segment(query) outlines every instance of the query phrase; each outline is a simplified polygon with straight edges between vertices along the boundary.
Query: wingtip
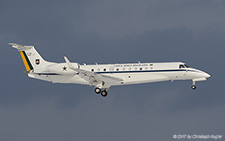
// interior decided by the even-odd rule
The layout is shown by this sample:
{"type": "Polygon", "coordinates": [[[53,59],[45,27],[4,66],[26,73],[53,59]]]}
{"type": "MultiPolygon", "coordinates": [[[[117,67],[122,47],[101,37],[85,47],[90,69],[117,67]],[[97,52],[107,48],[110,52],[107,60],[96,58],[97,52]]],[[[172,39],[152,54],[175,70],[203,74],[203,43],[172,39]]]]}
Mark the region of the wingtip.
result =
{"type": "Polygon", "coordinates": [[[8,45],[15,46],[19,44],[13,43],[8,43],[8,45]]]}
{"type": "Polygon", "coordinates": [[[8,43],[8,45],[14,45],[16,43],[8,43]]]}
{"type": "Polygon", "coordinates": [[[65,56],[64,55],[64,59],[66,62],[70,62],[68,58],[65,56]]]}

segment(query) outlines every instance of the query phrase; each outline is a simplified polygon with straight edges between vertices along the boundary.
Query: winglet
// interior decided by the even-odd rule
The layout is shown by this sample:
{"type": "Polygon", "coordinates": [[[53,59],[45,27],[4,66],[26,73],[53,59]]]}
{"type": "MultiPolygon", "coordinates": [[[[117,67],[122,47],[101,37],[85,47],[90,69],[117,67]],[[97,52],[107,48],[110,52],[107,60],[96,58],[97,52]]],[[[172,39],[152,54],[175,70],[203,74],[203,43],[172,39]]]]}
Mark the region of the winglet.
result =
{"type": "Polygon", "coordinates": [[[76,70],[72,65],[68,58],[65,56],[64,57],[64,58],[69,68],[76,71],[76,70]]]}

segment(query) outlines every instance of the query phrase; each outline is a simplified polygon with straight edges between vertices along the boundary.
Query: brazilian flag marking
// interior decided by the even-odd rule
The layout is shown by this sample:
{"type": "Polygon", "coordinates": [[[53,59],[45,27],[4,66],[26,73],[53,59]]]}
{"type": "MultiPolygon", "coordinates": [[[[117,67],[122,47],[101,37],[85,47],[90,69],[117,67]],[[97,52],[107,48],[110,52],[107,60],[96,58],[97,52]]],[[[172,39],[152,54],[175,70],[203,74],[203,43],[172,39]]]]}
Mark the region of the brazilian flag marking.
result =
{"type": "Polygon", "coordinates": [[[26,51],[20,51],[20,54],[23,61],[24,65],[26,69],[26,71],[34,70],[33,69],[33,68],[25,52],[26,51]]]}

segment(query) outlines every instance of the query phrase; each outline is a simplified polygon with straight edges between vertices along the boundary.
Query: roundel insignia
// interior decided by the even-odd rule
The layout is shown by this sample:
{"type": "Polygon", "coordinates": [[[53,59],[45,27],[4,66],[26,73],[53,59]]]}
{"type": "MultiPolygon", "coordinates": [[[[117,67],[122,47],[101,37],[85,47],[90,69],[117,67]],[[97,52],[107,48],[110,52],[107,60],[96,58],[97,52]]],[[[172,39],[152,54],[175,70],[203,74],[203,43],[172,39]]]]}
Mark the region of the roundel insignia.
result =
{"type": "Polygon", "coordinates": [[[35,59],[37,60],[35,61],[38,66],[40,64],[40,60],[39,59],[35,59]]]}

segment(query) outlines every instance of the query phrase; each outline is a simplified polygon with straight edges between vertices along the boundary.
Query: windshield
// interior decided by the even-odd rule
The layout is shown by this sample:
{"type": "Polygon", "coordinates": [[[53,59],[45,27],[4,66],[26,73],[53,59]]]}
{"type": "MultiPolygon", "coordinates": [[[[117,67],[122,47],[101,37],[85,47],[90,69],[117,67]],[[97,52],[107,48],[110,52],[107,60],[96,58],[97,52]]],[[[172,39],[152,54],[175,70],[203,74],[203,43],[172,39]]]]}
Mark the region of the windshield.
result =
{"type": "Polygon", "coordinates": [[[183,65],[179,65],[179,68],[185,68],[185,66],[183,65]]]}
{"type": "Polygon", "coordinates": [[[181,64],[180,66],[179,64],[179,68],[188,68],[190,67],[185,64],[181,64]]]}
{"type": "Polygon", "coordinates": [[[190,67],[185,64],[183,65],[187,68],[188,68],[190,67]]]}

